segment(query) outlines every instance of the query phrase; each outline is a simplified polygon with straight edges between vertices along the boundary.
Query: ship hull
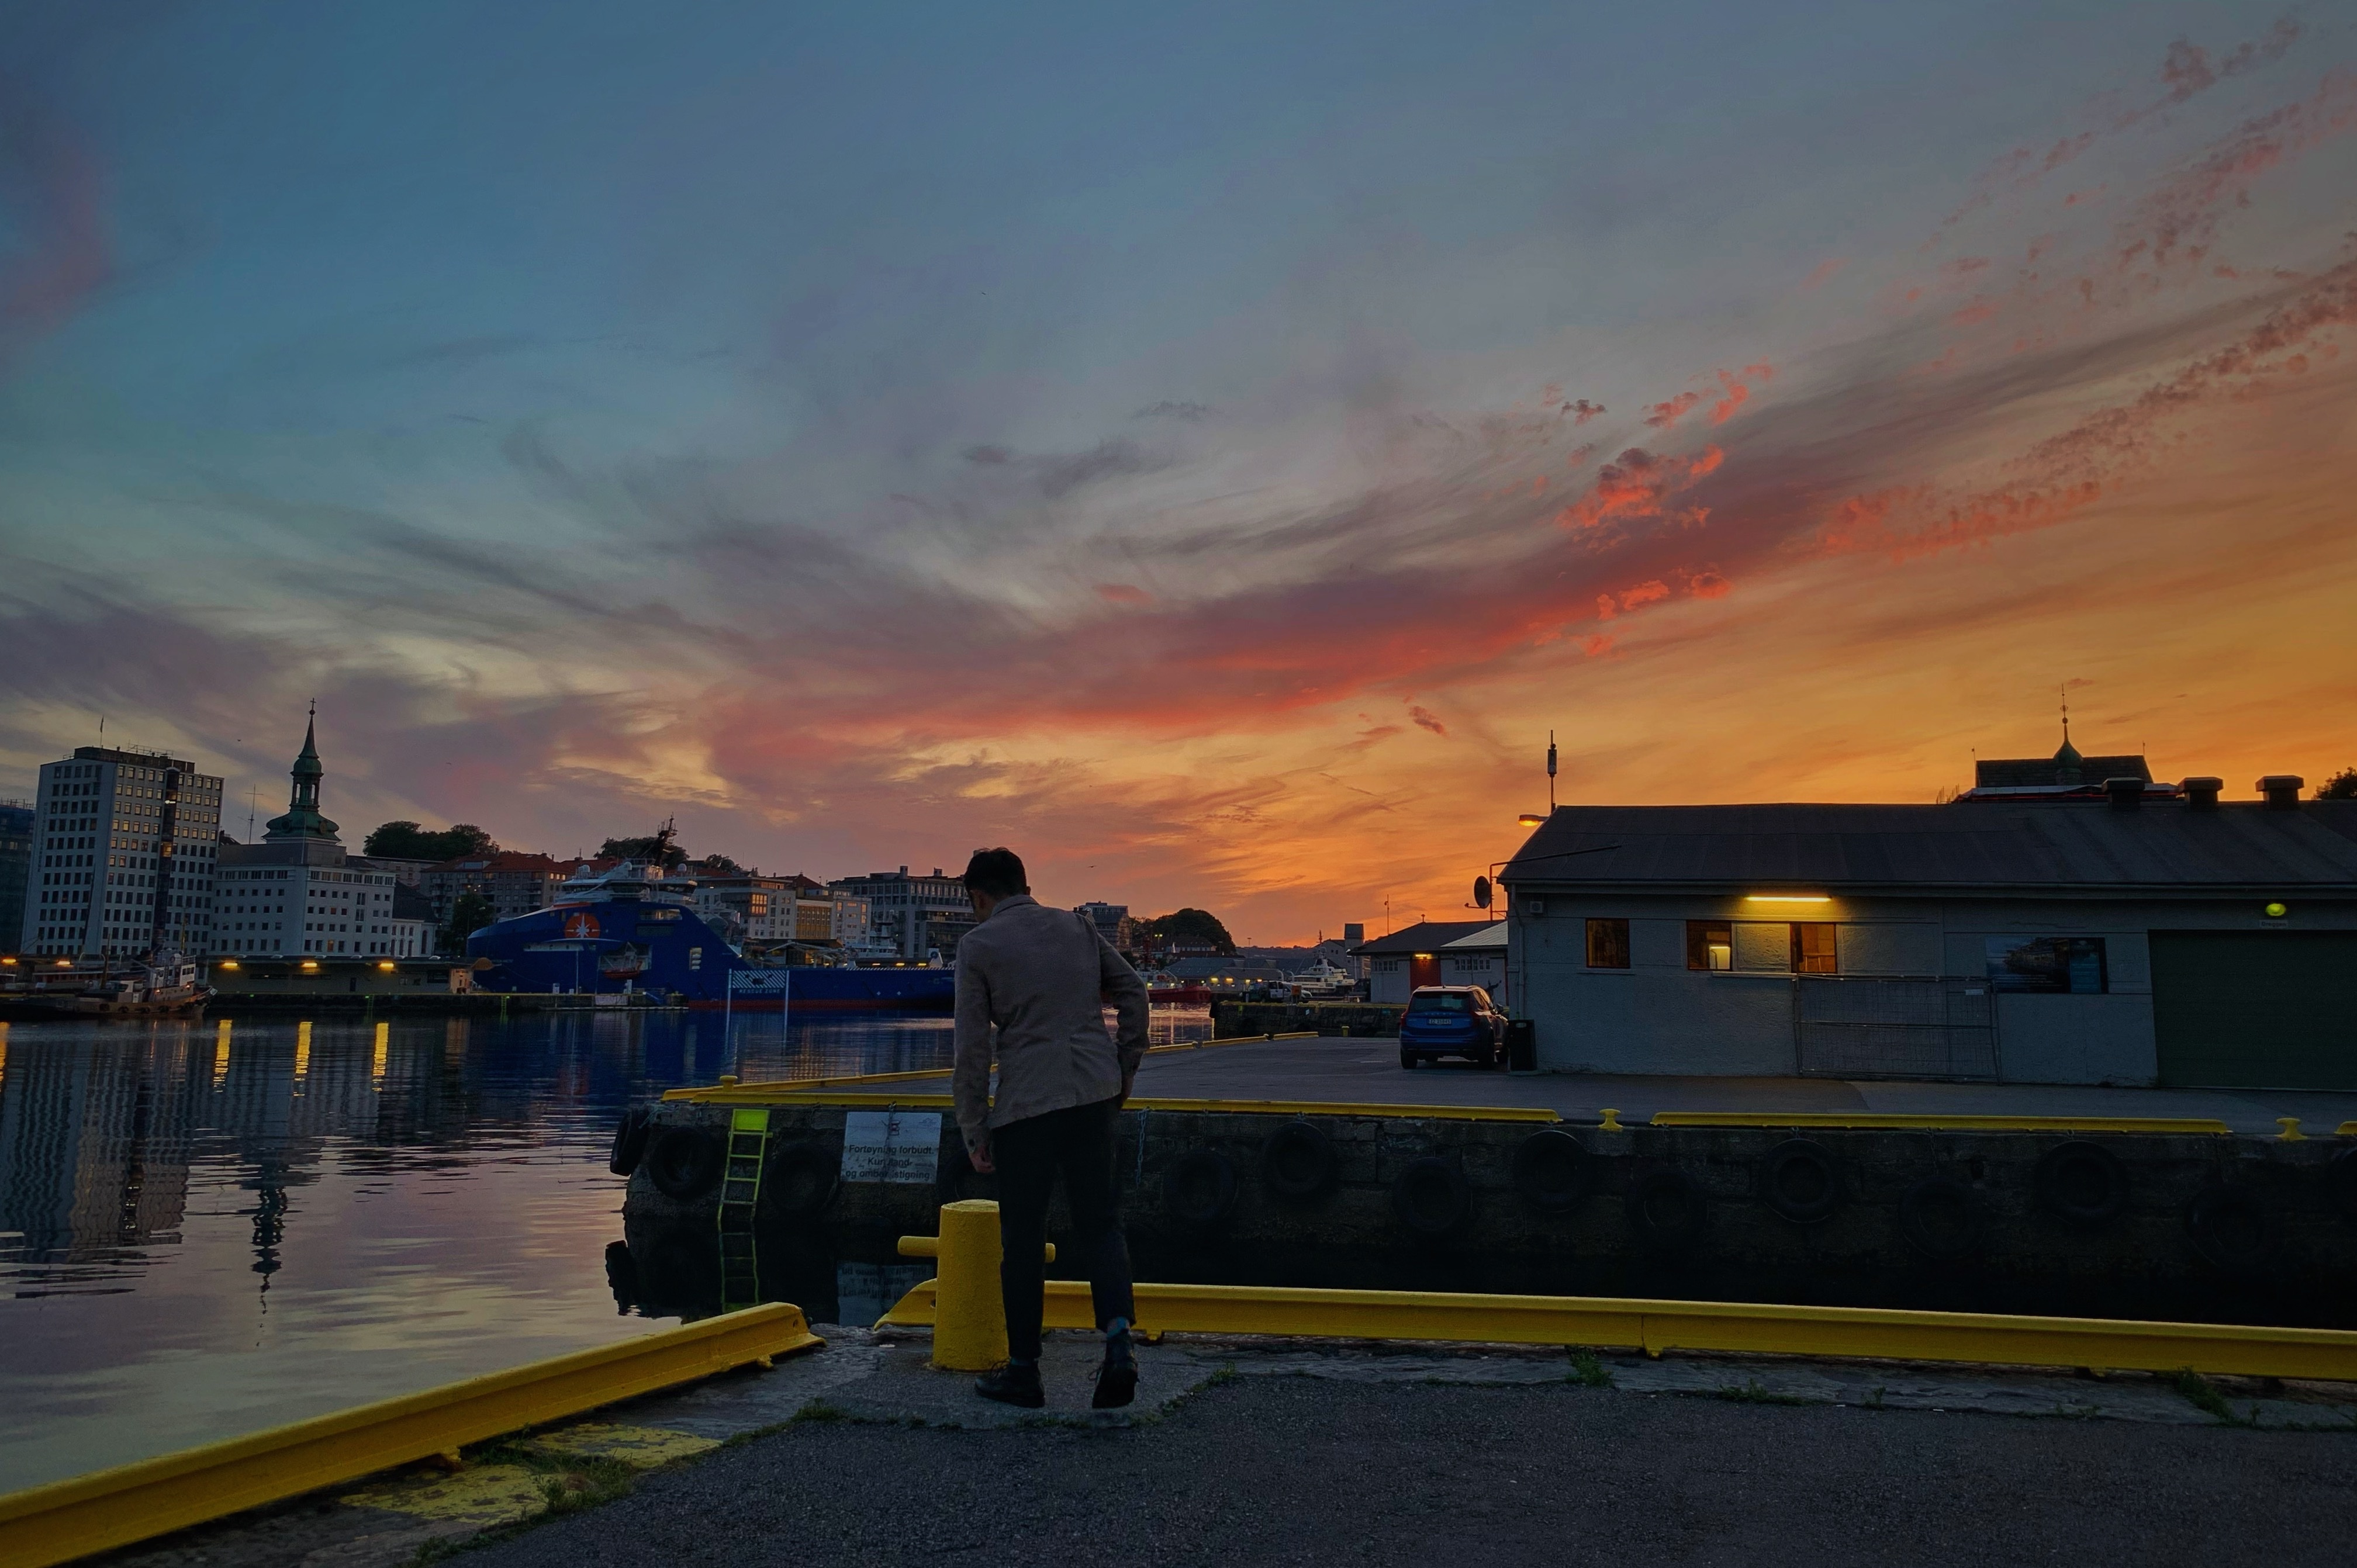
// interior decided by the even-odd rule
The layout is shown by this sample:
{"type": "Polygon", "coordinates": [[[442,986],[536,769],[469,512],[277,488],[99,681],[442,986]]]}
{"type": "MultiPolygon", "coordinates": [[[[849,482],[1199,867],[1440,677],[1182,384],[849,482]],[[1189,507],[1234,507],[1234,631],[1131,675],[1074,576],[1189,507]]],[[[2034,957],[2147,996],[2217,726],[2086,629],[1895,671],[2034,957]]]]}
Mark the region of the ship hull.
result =
{"type": "Polygon", "coordinates": [[[700,1010],[948,1010],[955,981],[949,969],[807,967],[777,972],[751,967],[690,908],[676,903],[617,899],[537,910],[481,928],[467,939],[474,989],[484,992],[608,993],[640,991],[700,1010]],[[741,976],[732,995],[730,975],[741,976]]]}

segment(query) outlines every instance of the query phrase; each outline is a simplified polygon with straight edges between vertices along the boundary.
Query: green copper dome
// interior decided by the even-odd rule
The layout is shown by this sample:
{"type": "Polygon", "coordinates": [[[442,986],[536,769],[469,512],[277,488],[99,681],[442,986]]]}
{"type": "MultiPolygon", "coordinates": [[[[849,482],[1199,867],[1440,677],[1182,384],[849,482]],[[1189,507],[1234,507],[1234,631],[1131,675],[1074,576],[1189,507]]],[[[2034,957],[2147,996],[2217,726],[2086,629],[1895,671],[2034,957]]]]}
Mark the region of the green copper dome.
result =
{"type": "Polygon", "coordinates": [[[305,743],[289,772],[294,782],[287,813],[268,822],[264,842],[312,839],[337,840],[339,824],[324,817],[319,811],[319,790],[325,769],[317,751],[315,736],[316,708],[307,725],[305,743]]]}

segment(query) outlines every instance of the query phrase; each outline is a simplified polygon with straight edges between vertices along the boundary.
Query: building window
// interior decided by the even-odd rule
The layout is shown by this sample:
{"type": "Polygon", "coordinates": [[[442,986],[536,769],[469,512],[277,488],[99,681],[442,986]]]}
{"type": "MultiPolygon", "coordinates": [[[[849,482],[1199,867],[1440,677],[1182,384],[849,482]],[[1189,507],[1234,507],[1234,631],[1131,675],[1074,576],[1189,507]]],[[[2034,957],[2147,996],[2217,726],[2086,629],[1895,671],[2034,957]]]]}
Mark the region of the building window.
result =
{"type": "Polygon", "coordinates": [[[1732,923],[1720,921],[1688,921],[1686,927],[1687,966],[1692,971],[1727,972],[1732,969],[1732,923]]]}
{"type": "Polygon", "coordinates": [[[1625,969],[1631,967],[1630,948],[1630,922],[1625,918],[1590,918],[1586,921],[1586,945],[1587,965],[1591,968],[1625,969]]]}
{"type": "Polygon", "coordinates": [[[1992,990],[2002,992],[2083,994],[2100,994],[2107,992],[2107,962],[2104,938],[2025,937],[1993,937],[1986,939],[1986,975],[1992,990]]]}
{"type": "Polygon", "coordinates": [[[1836,926],[1831,923],[1793,923],[1791,928],[1791,962],[1793,972],[1830,974],[1838,972],[1836,926]]]}

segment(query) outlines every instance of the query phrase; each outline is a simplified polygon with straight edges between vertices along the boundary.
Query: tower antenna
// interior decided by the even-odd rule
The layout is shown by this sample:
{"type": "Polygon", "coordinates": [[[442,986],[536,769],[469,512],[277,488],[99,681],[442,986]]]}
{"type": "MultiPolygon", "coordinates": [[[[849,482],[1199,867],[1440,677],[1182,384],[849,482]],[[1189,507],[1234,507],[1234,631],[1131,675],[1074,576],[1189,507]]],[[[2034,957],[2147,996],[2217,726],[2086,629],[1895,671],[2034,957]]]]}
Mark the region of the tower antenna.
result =
{"type": "Polygon", "coordinates": [[[2068,686],[2067,682],[2060,688],[2061,693],[2061,705],[2063,739],[2066,744],[2070,741],[2068,703],[2068,686]]]}
{"type": "Polygon", "coordinates": [[[1549,741],[1546,756],[1546,771],[1549,782],[1549,794],[1550,814],[1555,810],[1555,781],[1558,765],[1557,750],[1554,730],[1550,729],[1549,741]]]}

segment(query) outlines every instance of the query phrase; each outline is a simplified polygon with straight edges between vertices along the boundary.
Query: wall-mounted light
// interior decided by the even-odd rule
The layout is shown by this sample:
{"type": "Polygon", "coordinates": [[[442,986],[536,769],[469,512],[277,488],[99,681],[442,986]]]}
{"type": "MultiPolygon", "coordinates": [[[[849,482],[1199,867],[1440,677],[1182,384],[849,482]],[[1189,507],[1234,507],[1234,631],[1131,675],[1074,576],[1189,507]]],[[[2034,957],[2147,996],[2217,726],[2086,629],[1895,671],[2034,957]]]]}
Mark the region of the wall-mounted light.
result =
{"type": "Polygon", "coordinates": [[[317,961],[311,960],[303,960],[300,965],[301,969],[307,972],[316,971],[318,967],[317,961]]]}
{"type": "Polygon", "coordinates": [[[241,967],[236,961],[222,961],[220,966],[223,971],[237,971],[241,967]]]}
{"type": "Polygon", "coordinates": [[[1749,895],[1745,897],[1747,902],[1775,904],[1822,905],[1832,902],[1828,896],[1817,895],[1749,895]]]}
{"type": "Polygon", "coordinates": [[[392,961],[380,961],[377,966],[378,970],[388,972],[394,970],[395,966],[392,961]]]}
{"type": "Polygon", "coordinates": [[[2264,913],[2266,918],[2273,919],[2279,919],[2285,918],[2288,912],[2287,905],[2280,901],[2271,901],[2264,906],[2264,913]]]}

